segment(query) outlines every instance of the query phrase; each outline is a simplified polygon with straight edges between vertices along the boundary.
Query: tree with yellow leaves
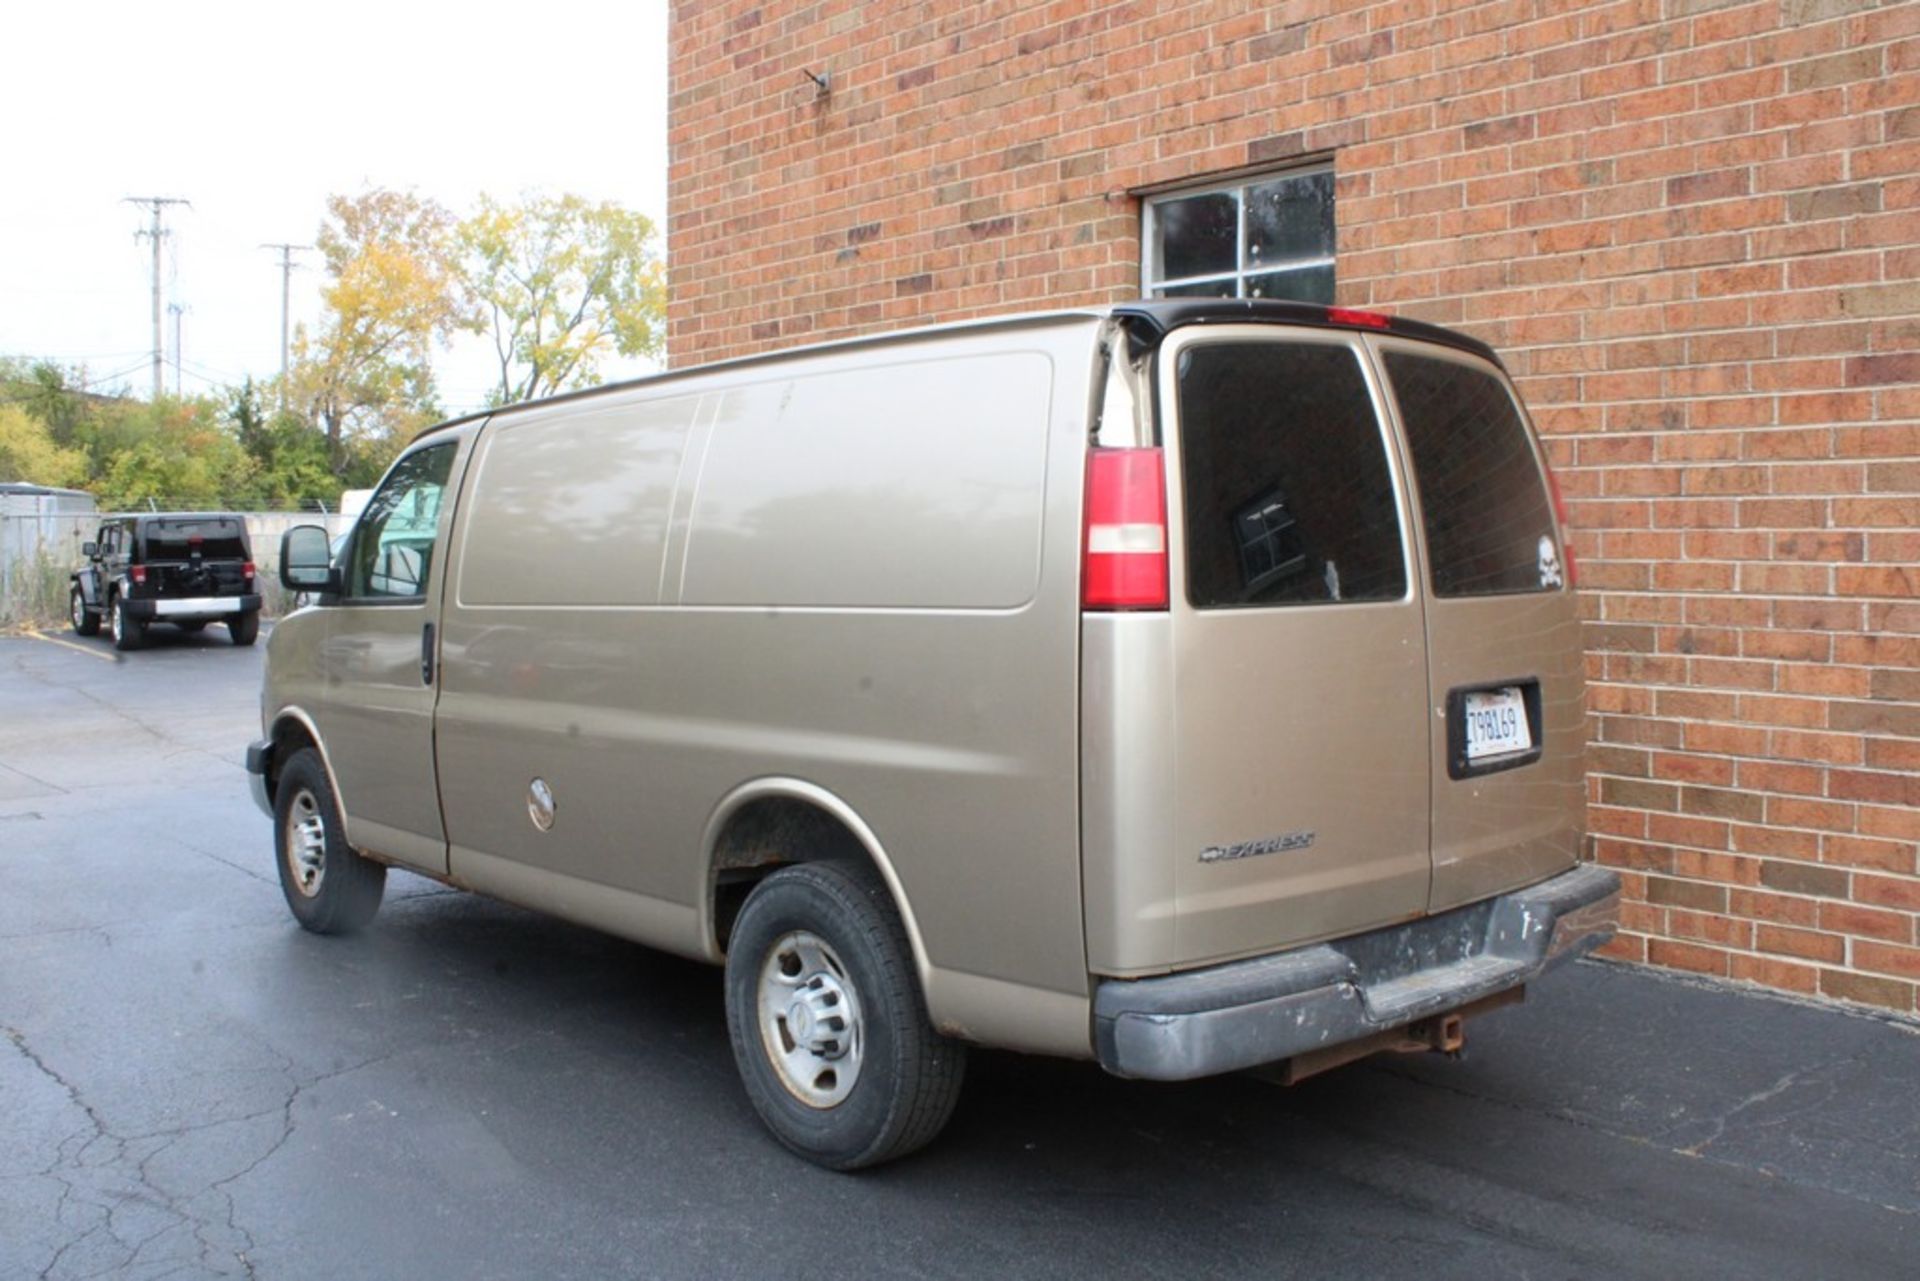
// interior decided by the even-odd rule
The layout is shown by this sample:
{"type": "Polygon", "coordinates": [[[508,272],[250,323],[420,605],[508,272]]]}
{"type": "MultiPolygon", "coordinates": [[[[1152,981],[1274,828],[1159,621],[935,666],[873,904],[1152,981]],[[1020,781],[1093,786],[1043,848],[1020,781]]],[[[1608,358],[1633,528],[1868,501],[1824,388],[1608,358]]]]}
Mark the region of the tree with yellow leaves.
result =
{"type": "Polygon", "coordinates": [[[60,447],[46,425],[19,406],[0,403],[0,482],[16,481],[53,487],[78,487],[89,479],[89,460],[85,450],[60,447]]]}
{"type": "Polygon", "coordinates": [[[457,235],[466,286],[482,329],[491,336],[501,373],[489,401],[500,406],[592,383],[605,356],[655,356],[662,348],[665,303],[665,273],[654,248],[655,228],[647,216],[608,202],[594,203],[573,194],[550,196],[535,194],[510,207],[483,195],[478,211],[459,225],[457,235]]]}
{"type": "Polygon", "coordinates": [[[344,475],[356,445],[383,456],[438,416],[431,364],[431,355],[458,331],[476,326],[456,264],[455,218],[438,203],[407,192],[373,190],[356,197],[333,196],[317,239],[330,279],[321,292],[326,314],[316,333],[301,331],[294,345],[295,362],[289,374],[288,404],[324,430],[333,470],[344,475]]]}

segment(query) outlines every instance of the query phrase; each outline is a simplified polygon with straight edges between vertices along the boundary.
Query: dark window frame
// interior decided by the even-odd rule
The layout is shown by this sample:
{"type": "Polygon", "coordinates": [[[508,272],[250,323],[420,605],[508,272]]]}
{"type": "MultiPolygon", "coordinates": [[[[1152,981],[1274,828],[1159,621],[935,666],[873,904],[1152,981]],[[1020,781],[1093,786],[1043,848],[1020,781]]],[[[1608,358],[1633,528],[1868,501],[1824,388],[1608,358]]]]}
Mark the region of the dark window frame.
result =
{"type": "MultiPolygon", "coordinates": [[[[1154,192],[1141,196],[1140,251],[1140,282],[1142,297],[1159,298],[1177,296],[1168,292],[1231,284],[1227,297],[1247,297],[1248,280],[1276,273],[1324,270],[1330,279],[1327,298],[1298,298],[1294,300],[1332,304],[1332,290],[1336,285],[1337,201],[1333,192],[1334,166],[1331,158],[1243,174],[1229,179],[1154,192]],[[1325,254],[1249,264],[1247,250],[1247,202],[1249,190],[1281,181],[1323,177],[1327,180],[1330,233],[1334,239],[1325,254]],[[1159,242],[1161,209],[1174,202],[1211,195],[1232,196],[1235,206],[1235,263],[1233,269],[1174,275],[1156,271],[1155,263],[1162,260],[1159,242]]],[[[1294,298],[1289,294],[1264,296],[1294,298]]]]}
{"type": "MultiPolygon", "coordinates": [[[[1179,481],[1170,496],[1178,505],[1178,518],[1169,510],[1169,535],[1178,539],[1179,553],[1171,558],[1181,581],[1179,594],[1188,608],[1205,613],[1403,606],[1415,600],[1421,559],[1405,462],[1384,389],[1376,375],[1373,359],[1360,335],[1267,326],[1222,326],[1191,329],[1174,335],[1161,347],[1153,388],[1157,439],[1169,446],[1170,462],[1178,468],[1179,481]],[[1383,462],[1392,505],[1393,543],[1398,551],[1401,589],[1397,595],[1320,599],[1201,603],[1194,598],[1192,528],[1186,434],[1190,428],[1178,391],[1180,355],[1205,346],[1237,346],[1258,343],[1335,349],[1352,358],[1374,427],[1373,438],[1383,462]],[[1170,411],[1176,430],[1170,435],[1164,428],[1170,411]]],[[[1232,509],[1243,513],[1250,503],[1232,509]]]]}
{"type": "Polygon", "coordinates": [[[1379,376],[1407,452],[1407,484],[1416,507],[1424,567],[1424,591],[1435,600],[1470,600],[1545,594],[1564,590],[1565,538],[1554,511],[1543,446],[1519,396],[1501,369],[1465,354],[1401,340],[1380,339],[1378,350],[1379,376]],[[1392,367],[1392,358],[1398,356],[1450,366],[1489,381],[1507,404],[1519,429],[1538,485],[1536,510],[1545,518],[1540,533],[1552,539],[1562,573],[1561,582],[1486,589],[1461,588],[1450,580],[1444,587],[1438,553],[1444,549],[1436,538],[1429,505],[1432,496],[1423,482],[1421,450],[1392,367]]]}
{"type": "Polygon", "coordinates": [[[435,572],[444,564],[440,539],[451,492],[455,487],[454,465],[458,461],[460,440],[436,441],[404,454],[381,480],[361,514],[342,553],[340,604],[349,606],[390,607],[418,606],[427,603],[435,572]],[[413,594],[355,594],[362,535],[372,528],[372,521],[388,514],[374,515],[401,467],[436,450],[447,450],[447,467],[434,517],[435,535],[425,579],[419,583],[420,590],[413,594]]]}

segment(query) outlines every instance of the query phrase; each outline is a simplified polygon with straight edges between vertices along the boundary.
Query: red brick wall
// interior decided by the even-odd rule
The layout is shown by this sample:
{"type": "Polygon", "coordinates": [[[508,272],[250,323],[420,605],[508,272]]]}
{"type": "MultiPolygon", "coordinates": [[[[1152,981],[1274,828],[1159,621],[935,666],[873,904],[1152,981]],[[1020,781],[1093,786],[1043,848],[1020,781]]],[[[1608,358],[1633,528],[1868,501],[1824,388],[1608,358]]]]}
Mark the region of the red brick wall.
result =
{"type": "Polygon", "coordinates": [[[1522,385],[1568,491],[1589,617],[1594,851],[1625,874],[1631,898],[1616,956],[1912,1012],[1920,976],[1920,599],[1920,4],[1843,0],[1491,1],[968,4],[678,0],[672,26],[669,351],[676,366],[911,322],[1120,299],[1138,291],[1138,189],[1330,153],[1337,169],[1338,300],[1460,326],[1499,347],[1522,385]],[[802,69],[831,77],[822,98],[802,69]]]}

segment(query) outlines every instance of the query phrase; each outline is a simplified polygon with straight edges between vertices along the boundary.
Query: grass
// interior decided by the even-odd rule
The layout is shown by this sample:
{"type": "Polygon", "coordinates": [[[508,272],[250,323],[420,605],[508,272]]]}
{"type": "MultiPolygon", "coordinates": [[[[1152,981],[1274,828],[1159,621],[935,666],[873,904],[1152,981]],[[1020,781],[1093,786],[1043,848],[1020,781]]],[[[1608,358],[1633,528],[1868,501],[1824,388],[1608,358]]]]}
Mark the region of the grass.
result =
{"type": "Polygon", "coordinates": [[[19,558],[7,567],[3,579],[6,590],[0,597],[0,627],[14,629],[63,625],[67,619],[71,566],[51,557],[43,550],[30,557],[19,558]]]}

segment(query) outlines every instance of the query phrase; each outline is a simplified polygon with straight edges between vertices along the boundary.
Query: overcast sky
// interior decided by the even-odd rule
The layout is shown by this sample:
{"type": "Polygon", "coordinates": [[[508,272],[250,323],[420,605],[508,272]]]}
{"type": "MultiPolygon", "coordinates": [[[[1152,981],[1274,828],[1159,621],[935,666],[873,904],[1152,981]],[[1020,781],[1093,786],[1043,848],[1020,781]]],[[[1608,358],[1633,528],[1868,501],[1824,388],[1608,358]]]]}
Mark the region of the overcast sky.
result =
{"type": "MultiPolygon", "coordinates": [[[[0,102],[7,137],[0,188],[0,353],[83,363],[101,391],[123,386],[144,397],[151,387],[151,245],[134,240],[150,216],[123,196],[184,196],[193,207],[170,206],[163,287],[182,307],[183,388],[188,392],[278,372],[281,276],[267,241],[312,244],[328,195],[384,187],[412,189],[464,214],[482,190],[507,199],[534,188],[615,201],[648,214],[665,234],[666,0],[625,0],[618,4],[365,3],[61,3],[39,0],[9,8],[0,102]]],[[[477,342],[436,363],[444,406],[455,413],[478,405],[495,371],[490,348],[477,342]]],[[[318,316],[319,256],[306,254],[309,270],[294,272],[292,317],[311,322],[318,316]]],[[[606,367],[612,375],[641,371],[630,364],[606,367]]]]}

